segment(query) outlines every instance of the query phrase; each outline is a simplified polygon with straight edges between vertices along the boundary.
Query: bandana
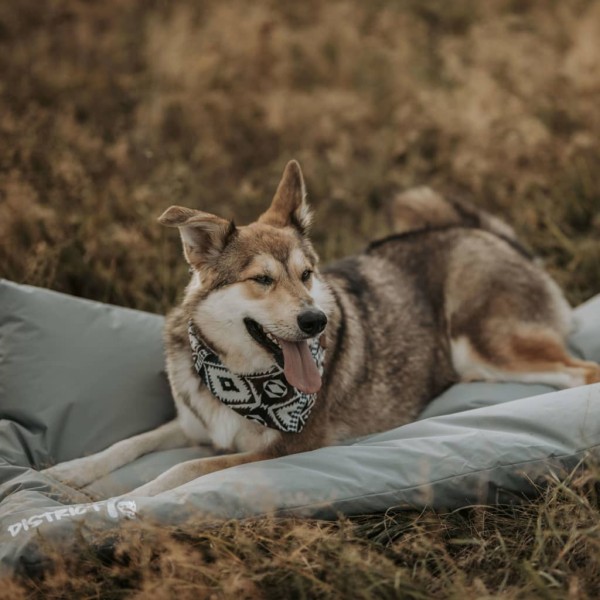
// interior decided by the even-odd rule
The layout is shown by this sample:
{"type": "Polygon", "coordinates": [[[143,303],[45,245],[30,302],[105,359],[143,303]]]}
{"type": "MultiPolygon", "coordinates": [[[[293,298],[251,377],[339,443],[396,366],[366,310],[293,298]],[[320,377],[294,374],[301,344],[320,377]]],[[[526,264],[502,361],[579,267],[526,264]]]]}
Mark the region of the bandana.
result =
{"type": "MultiPolygon", "coordinates": [[[[213,395],[225,405],[244,417],[268,427],[285,432],[297,433],[303,430],[316,398],[316,394],[307,394],[290,385],[285,378],[283,367],[275,365],[265,372],[243,375],[233,373],[223,365],[219,358],[202,340],[192,322],[187,326],[192,352],[193,363],[197,373],[213,395]]],[[[317,337],[309,342],[310,351],[322,375],[325,352],[317,337]]]]}

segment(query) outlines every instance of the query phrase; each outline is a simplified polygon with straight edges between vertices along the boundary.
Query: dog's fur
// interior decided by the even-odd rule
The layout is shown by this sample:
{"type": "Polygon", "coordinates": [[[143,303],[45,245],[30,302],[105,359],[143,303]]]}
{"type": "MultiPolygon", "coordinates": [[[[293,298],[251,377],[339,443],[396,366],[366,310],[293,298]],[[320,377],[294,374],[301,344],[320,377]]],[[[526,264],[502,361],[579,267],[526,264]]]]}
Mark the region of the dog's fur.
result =
{"type": "Polygon", "coordinates": [[[192,276],[181,305],[168,316],[165,329],[168,374],[177,410],[177,420],[122,442],[92,456],[51,467],[50,474],[81,486],[143,454],[156,450],[208,443],[226,454],[179,464],[135,492],[152,496],[202,475],[234,465],[313,449],[345,439],[395,427],[414,419],[428,402],[454,382],[477,380],[540,382],[564,388],[600,380],[599,365],[574,358],[565,349],[565,338],[570,329],[571,311],[559,288],[518,243],[511,228],[494,217],[463,203],[450,202],[425,187],[398,196],[392,205],[395,234],[371,244],[362,254],[333,264],[320,272],[308,234],[310,221],[301,169],[296,161],[289,162],[270,207],[256,222],[242,228],[214,215],[173,206],[160,217],[161,224],[179,229],[192,276]],[[327,348],[322,385],[305,428],[301,433],[282,433],[243,418],[212,396],[194,371],[187,330],[190,319],[229,370],[240,373],[262,372],[274,364],[274,355],[250,336],[243,319],[249,317],[280,339],[296,341],[306,338],[296,322],[299,312],[308,307],[317,307],[327,315],[328,324],[324,334],[327,348]],[[263,274],[273,278],[270,286],[259,282],[263,274]]]}

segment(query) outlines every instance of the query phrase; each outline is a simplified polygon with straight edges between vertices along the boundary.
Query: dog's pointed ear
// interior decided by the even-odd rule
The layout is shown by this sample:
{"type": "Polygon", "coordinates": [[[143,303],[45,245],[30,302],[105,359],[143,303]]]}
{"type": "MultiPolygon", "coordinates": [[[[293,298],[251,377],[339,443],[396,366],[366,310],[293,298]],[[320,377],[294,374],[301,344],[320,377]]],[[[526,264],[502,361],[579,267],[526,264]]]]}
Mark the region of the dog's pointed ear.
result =
{"type": "Polygon", "coordinates": [[[291,160],[286,167],[271,204],[268,210],[259,217],[258,222],[278,227],[294,226],[303,234],[308,233],[312,220],[312,214],[306,201],[306,191],[303,176],[299,163],[295,160],[291,160]]]}
{"type": "Polygon", "coordinates": [[[158,222],[165,226],[179,228],[186,259],[190,265],[198,267],[204,265],[217,257],[238,232],[233,222],[202,211],[176,206],[171,206],[159,217],[158,222]]]}

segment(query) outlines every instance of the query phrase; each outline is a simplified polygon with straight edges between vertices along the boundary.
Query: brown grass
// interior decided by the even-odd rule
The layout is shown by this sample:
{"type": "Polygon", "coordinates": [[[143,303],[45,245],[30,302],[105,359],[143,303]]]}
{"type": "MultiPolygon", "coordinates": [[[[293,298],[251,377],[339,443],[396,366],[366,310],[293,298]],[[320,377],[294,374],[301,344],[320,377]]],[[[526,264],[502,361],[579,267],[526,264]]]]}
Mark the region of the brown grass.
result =
{"type": "MultiPolygon", "coordinates": [[[[155,220],[165,207],[177,202],[248,222],[267,205],[284,164],[293,156],[301,161],[317,216],[314,239],[324,261],[360,249],[368,239],[387,232],[386,202],[391,191],[425,183],[445,193],[458,194],[507,218],[545,262],[575,303],[600,290],[600,1],[473,0],[277,1],[133,1],[21,0],[0,3],[0,276],[121,305],[162,312],[175,302],[187,276],[176,235],[157,226],[155,220]]],[[[195,538],[166,535],[151,554],[141,546],[125,561],[100,559],[93,551],[35,588],[31,582],[9,597],[123,597],[129,590],[140,597],[243,596],[331,597],[594,598],[599,587],[598,499],[571,485],[554,487],[539,500],[517,509],[477,509],[447,516],[398,514],[332,524],[304,521],[229,523],[195,538]]]]}
{"type": "Polygon", "coordinates": [[[472,507],[446,514],[422,513],[389,510],[387,514],[332,522],[268,518],[212,524],[189,524],[185,530],[136,525],[122,529],[116,546],[78,544],[67,554],[60,548],[45,548],[56,563],[40,577],[14,580],[0,590],[0,598],[58,600],[64,598],[137,598],[141,599],[252,598],[354,598],[358,599],[393,598],[421,599],[454,598],[465,600],[488,598],[512,599],[596,599],[600,583],[600,507],[597,466],[574,471],[565,483],[552,478],[538,499],[524,505],[500,507],[472,507]]]}

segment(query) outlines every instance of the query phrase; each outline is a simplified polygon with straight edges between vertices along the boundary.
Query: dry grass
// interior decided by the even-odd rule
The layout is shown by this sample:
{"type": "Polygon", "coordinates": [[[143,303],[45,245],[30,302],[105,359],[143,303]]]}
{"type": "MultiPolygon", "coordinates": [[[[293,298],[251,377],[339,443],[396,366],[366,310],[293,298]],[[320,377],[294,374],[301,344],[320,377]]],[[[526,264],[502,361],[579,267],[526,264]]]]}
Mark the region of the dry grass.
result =
{"type": "Polygon", "coordinates": [[[294,155],[304,165],[312,201],[318,210],[315,240],[324,260],[359,249],[371,237],[386,232],[384,204],[390,190],[427,182],[444,192],[458,193],[506,216],[548,263],[575,302],[597,292],[600,279],[600,169],[600,65],[600,3],[581,0],[565,2],[442,0],[295,2],[101,2],[19,0],[0,5],[0,133],[0,268],[3,276],[119,304],[162,312],[175,301],[186,275],[175,235],[160,230],[154,219],[170,203],[184,203],[248,222],[266,206],[285,162],[294,155]]]}
{"type": "MultiPolygon", "coordinates": [[[[162,313],[175,302],[187,276],[175,235],[156,226],[155,217],[169,204],[182,203],[248,222],[264,208],[289,157],[301,160],[317,216],[314,240],[325,261],[361,248],[369,238],[386,232],[386,200],[392,190],[426,182],[443,192],[459,194],[508,218],[577,303],[600,291],[600,1],[471,0],[277,1],[131,1],[21,0],[0,3],[0,276],[105,301],[162,313]]],[[[167,536],[149,553],[145,545],[129,551],[127,560],[106,560],[92,551],[68,567],[76,582],[71,585],[60,570],[35,590],[31,582],[9,597],[122,597],[130,590],[142,597],[232,596],[295,597],[405,597],[594,598],[599,588],[598,503],[589,486],[554,486],[537,502],[510,510],[478,509],[447,516],[398,514],[332,524],[301,521],[230,523],[196,537],[167,536]]]]}
{"type": "Polygon", "coordinates": [[[0,598],[54,600],[65,598],[137,598],[141,599],[252,598],[354,598],[359,599],[392,598],[423,599],[454,598],[464,600],[488,598],[512,599],[596,599],[600,583],[600,505],[597,467],[574,471],[565,483],[553,479],[537,500],[514,507],[474,507],[448,514],[418,513],[389,510],[389,514],[329,522],[269,518],[212,525],[199,523],[182,530],[138,526],[121,530],[121,541],[107,549],[80,544],[66,555],[60,548],[54,550],[55,565],[40,578],[15,581],[0,592],[0,598]]]}

